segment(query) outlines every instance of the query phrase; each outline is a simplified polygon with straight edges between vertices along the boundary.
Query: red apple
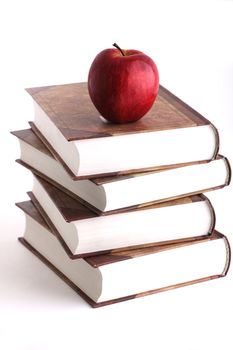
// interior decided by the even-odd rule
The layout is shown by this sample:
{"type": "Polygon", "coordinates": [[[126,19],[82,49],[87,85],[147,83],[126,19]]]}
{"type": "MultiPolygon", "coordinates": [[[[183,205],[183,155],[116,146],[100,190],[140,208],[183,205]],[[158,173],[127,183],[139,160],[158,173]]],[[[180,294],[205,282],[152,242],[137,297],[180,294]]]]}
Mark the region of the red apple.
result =
{"type": "Polygon", "coordinates": [[[157,96],[159,87],[159,77],[158,70],[153,60],[148,56],[137,50],[122,50],[118,45],[114,44],[116,48],[103,50],[95,58],[90,68],[88,78],[88,90],[91,99],[96,108],[103,117],[109,121],[116,123],[124,123],[136,121],[144,116],[152,106],[157,96]]]}

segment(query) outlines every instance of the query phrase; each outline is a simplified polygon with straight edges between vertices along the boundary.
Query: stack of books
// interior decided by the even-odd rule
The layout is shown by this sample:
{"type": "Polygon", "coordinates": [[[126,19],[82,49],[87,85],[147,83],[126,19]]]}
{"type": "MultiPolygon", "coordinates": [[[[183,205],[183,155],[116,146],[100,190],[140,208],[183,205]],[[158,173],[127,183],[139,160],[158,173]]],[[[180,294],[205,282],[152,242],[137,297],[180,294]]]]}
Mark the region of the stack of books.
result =
{"type": "Polygon", "coordinates": [[[215,230],[215,216],[214,209],[209,200],[203,193],[222,188],[230,183],[230,166],[227,158],[218,154],[219,136],[215,126],[160,85],[158,99],[151,110],[139,121],[127,124],[111,124],[101,118],[89,98],[86,82],[26,89],[35,103],[35,117],[29,129],[12,132],[20,142],[22,157],[16,161],[32,171],[34,180],[32,192],[28,192],[29,200],[16,204],[26,214],[26,226],[24,235],[18,239],[94,307],[100,306],[225,276],[230,266],[230,247],[226,236],[215,230]]]}

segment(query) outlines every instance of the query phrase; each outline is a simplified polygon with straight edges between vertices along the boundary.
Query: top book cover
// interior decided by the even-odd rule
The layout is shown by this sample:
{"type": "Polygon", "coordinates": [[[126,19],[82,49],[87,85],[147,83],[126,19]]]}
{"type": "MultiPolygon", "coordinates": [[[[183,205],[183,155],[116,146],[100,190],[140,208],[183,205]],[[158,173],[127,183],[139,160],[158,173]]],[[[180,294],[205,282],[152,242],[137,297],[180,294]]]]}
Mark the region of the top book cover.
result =
{"type": "Polygon", "coordinates": [[[72,177],[88,177],[94,175],[127,173],[160,167],[179,163],[214,159],[217,155],[219,143],[218,132],[211,122],[202,116],[163,87],[160,86],[158,96],[150,111],[139,121],[125,124],[115,124],[105,121],[99,114],[90,100],[86,83],[75,83],[70,84],[31,88],[25,89],[32,97],[35,104],[35,111],[34,128],[59,161],[65,164],[72,177]],[[74,146],[69,152],[67,143],[74,146]]]}

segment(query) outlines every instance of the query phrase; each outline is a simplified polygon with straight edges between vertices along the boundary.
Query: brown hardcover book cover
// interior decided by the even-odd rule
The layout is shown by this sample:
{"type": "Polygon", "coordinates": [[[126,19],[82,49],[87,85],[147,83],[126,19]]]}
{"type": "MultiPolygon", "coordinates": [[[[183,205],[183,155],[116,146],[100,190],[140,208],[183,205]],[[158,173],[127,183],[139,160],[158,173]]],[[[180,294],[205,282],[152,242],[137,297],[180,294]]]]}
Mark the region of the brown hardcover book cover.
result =
{"type": "MultiPolygon", "coordinates": [[[[212,123],[198,113],[163,87],[160,86],[159,92],[156,102],[148,113],[141,119],[135,123],[115,124],[103,122],[91,101],[88,92],[86,83],[68,84],[25,89],[42,109],[65,138],[68,142],[69,141],[103,138],[114,136],[135,134],[194,127],[198,126],[211,125],[215,135],[215,149],[210,159],[215,159],[219,146],[219,138],[217,130],[212,123]]],[[[158,164],[153,166],[152,163],[149,167],[137,165],[137,167],[115,171],[102,172],[98,175],[93,173],[80,175],[73,172],[70,167],[66,164],[66,160],[61,157],[51,144],[49,140],[42,134],[35,124],[31,122],[30,124],[33,130],[41,139],[44,143],[63,166],[73,179],[77,179],[111,175],[126,174],[163,168],[170,164],[162,165],[158,164]]]]}
{"type": "Polygon", "coordinates": [[[40,138],[36,136],[36,134],[31,130],[33,129],[21,129],[23,130],[12,131],[11,133],[19,139],[30,145],[35,148],[39,151],[43,153],[52,158],[54,158],[54,157],[47,147],[45,145],[41,140],[40,138]]]}
{"type": "MultiPolygon", "coordinates": [[[[122,252],[117,252],[107,255],[85,258],[86,262],[95,268],[105,264],[110,264],[127,259],[132,259],[138,256],[148,254],[153,254],[157,252],[175,248],[180,246],[194,244],[200,242],[200,240],[212,240],[224,238],[227,251],[226,262],[224,270],[222,274],[214,275],[177,284],[157,289],[144,292],[115,299],[97,303],[92,300],[60,271],[40,253],[22,237],[19,238],[19,241],[51,269],[66,283],[72,288],[85,300],[93,307],[98,307],[107,305],[152,294],[194,284],[225,276],[227,273],[230,265],[231,255],[230,245],[226,237],[215,230],[212,235],[198,240],[182,242],[175,244],[162,245],[143,249],[138,249],[122,252]]],[[[30,201],[17,204],[23,211],[43,226],[52,234],[54,234],[30,201]]]]}
{"type": "Polygon", "coordinates": [[[90,99],[88,92],[86,83],[75,83],[69,84],[31,88],[25,89],[42,108],[68,141],[102,137],[106,137],[125,134],[156,131],[205,125],[210,124],[208,120],[179,99],[161,85],[156,102],[150,111],[140,120],[135,123],[120,124],[104,123],[99,117],[99,113],[95,108],[90,99]]]}

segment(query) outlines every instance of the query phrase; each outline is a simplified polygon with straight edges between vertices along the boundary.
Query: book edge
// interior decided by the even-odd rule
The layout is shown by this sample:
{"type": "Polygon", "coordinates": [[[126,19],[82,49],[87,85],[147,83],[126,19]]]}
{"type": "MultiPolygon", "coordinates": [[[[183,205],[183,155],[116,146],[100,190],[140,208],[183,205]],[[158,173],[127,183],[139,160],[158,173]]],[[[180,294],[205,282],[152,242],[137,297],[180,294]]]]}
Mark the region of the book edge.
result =
{"type": "MultiPolygon", "coordinates": [[[[58,239],[61,245],[70,259],[74,260],[76,259],[83,258],[88,264],[94,268],[97,268],[106,264],[131,259],[133,258],[129,255],[126,255],[130,252],[138,250],[144,250],[144,254],[148,254],[145,250],[162,247],[166,247],[168,248],[175,245],[177,246],[185,244],[191,244],[203,240],[210,239],[212,232],[207,233],[206,235],[189,237],[187,238],[175,239],[167,241],[163,241],[145,244],[140,245],[128,246],[102,251],[93,252],[89,253],[77,254],[73,254],[52,222],[33,194],[32,192],[27,192],[31,202],[41,216],[45,223],[44,227],[52,234],[58,239]],[[100,262],[98,260],[98,256],[103,256],[105,259],[100,262]],[[114,261],[112,260],[114,255],[114,261]]],[[[20,202],[15,204],[25,213],[30,216],[30,214],[23,209],[20,202]]]]}
{"type": "Polygon", "coordinates": [[[86,301],[90,306],[94,308],[101,307],[113,304],[146,296],[166,291],[199,283],[222,277],[225,275],[215,275],[209,276],[202,278],[181,283],[148,291],[140,293],[119,298],[105,301],[101,302],[96,302],[91,299],[79,288],[60,271],[47,259],[26,241],[23,237],[19,237],[18,239],[20,243],[38,258],[59,277],[86,301]]]}
{"type": "Polygon", "coordinates": [[[156,205],[164,203],[171,202],[174,200],[181,199],[186,197],[190,197],[198,196],[202,198],[208,198],[202,193],[198,193],[191,195],[186,195],[175,197],[171,199],[169,198],[165,199],[138,205],[111,210],[102,212],[97,208],[93,206],[80,197],[58,183],[44,174],[29,165],[20,159],[16,159],[16,162],[22,166],[29,170],[35,175],[43,179],[48,182],[52,185],[65,193],[69,196],[78,201],[99,216],[105,216],[132,211],[141,210],[147,209],[155,205],[156,205]]]}
{"type": "MultiPolygon", "coordinates": [[[[142,173],[146,173],[163,170],[167,170],[178,167],[186,166],[198,163],[206,163],[211,161],[215,159],[218,155],[218,149],[214,154],[212,159],[205,160],[192,162],[180,163],[169,165],[158,166],[150,168],[144,168],[128,170],[124,171],[120,171],[113,173],[106,173],[86,177],[96,185],[100,185],[109,181],[112,177],[116,177],[120,178],[122,177],[126,178],[131,175],[142,173]]],[[[59,162],[70,177],[75,181],[82,179],[82,177],[76,176],[67,166],[53,148],[44,137],[38,129],[33,122],[29,121],[31,128],[14,131],[9,132],[20,140],[28,144],[32,147],[38,149],[34,145],[28,141],[28,140],[21,136],[21,133],[31,131],[40,140],[47,152],[46,151],[46,155],[59,162]]],[[[214,130],[216,130],[216,134],[219,135],[217,130],[214,126],[214,130]]],[[[43,150],[37,150],[44,153],[45,153],[43,150]]]]}
{"type": "MultiPolygon", "coordinates": [[[[36,135],[43,143],[56,160],[61,164],[64,169],[68,174],[74,181],[88,179],[98,185],[103,183],[108,182],[111,177],[123,177],[143,173],[147,173],[155,171],[166,170],[173,168],[191,165],[199,162],[199,161],[173,164],[171,165],[167,164],[167,165],[143,168],[131,169],[126,170],[103,173],[84,175],[78,175],[74,174],[72,170],[68,166],[61,157],[52,146],[46,138],[45,138],[32,121],[29,121],[29,124],[32,130],[36,135]]],[[[216,146],[211,159],[204,160],[200,161],[204,163],[216,159],[219,146],[219,142],[216,138],[216,146]]],[[[215,134],[218,135],[217,129],[211,124],[210,125],[216,130],[215,134]]]]}

